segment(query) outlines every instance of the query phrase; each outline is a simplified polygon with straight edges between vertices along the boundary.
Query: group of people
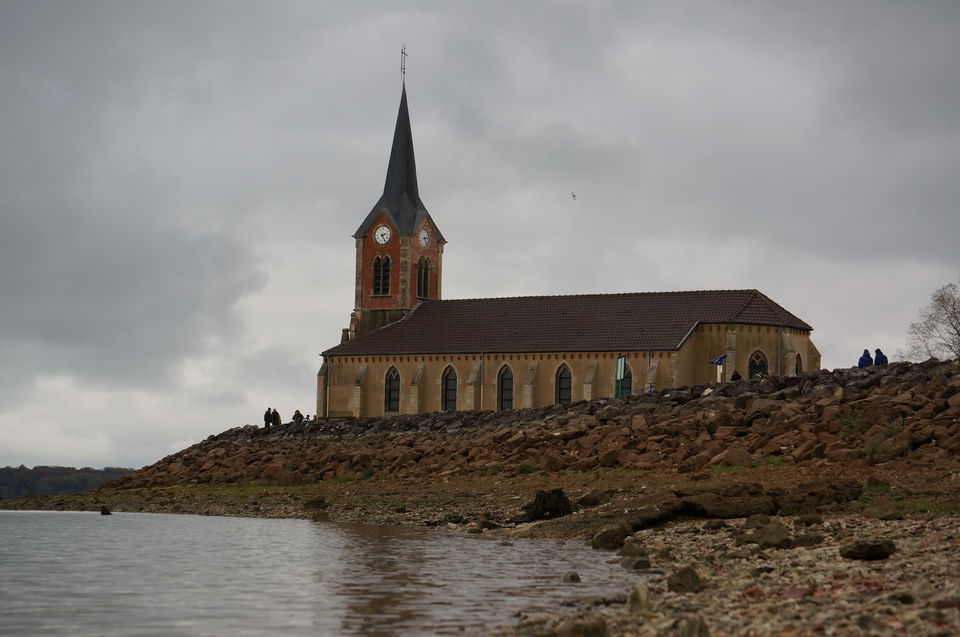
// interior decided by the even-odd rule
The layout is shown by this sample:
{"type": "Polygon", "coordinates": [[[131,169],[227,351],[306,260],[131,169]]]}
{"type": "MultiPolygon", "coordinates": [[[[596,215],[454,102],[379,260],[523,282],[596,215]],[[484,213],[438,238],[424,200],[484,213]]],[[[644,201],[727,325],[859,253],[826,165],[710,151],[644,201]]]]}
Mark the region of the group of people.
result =
{"type": "Polygon", "coordinates": [[[888,359],[878,347],[875,351],[875,356],[871,357],[869,350],[865,349],[861,357],[859,358],[857,368],[863,368],[868,367],[873,365],[884,366],[888,365],[888,359]]]}
{"type": "Polygon", "coordinates": [[[263,417],[264,421],[264,427],[269,428],[272,426],[279,426],[281,423],[281,419],[279,414],[276,409],[272,409],[268,407],[265,412],[263,417]]]}
{"type": "MultiPolygon", "coordinates": [[[[269,428],[272,426],[278,426],[282,424],[280,416],[276,409],[268,407],[264,413],[263,419],[264,421],[264,428],[269,428]]],[[[305,416],[297,408],[291,420],[296,423],[300,423],[305,420],[305,416]]]]}

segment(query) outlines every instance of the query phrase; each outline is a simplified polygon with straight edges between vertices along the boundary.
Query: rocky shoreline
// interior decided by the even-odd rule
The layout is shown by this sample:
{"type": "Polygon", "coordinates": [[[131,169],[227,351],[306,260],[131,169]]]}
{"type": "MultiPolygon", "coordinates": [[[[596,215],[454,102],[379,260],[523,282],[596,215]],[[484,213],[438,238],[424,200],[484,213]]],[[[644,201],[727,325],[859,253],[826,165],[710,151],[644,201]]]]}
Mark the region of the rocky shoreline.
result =
{"type": "Polygon", "coordinates": [[[957,635],[960,631],[960,519],[954,516],[883,520],[860,516],[806,516],[792,518],[757,516],[729,521],[683,521],[630,534],[617,556],[624,567],[638,571],[638,584],[625,601],[586,601],[575,617],[522,616],[515,626],[503,627],[501,635],[555,636],[592,635],[630,636],[839,635],[957,635]]]}
{"type": "MultiPolygon", "coordinates": [[[[104,505],[116,511],[143,510],[161,512],[351,520],[382,524],[424,524],[499,536],[505,544],[515,537],[569,538],[593,543],[597,559],[616,562],[637,575],[637,587],[612,598],[580,600],[575,607],[559,608],[554,615],[518,616],[513,624],[490,628],[497,634],[529,637],[681,635],[951,635],[960,633],[960,515],[910,511],[911,500],[863,497],[822,508],[847,513],[718,517],[687,506],[705,493],[738,492],[741,483],[720,475],[697,494],[655,488],[652,482],[665,476],[644,476],[652,479],[649,496],[584,486],[573,514],[531,522],[511,522],[533,499],[510,496],[512,490],[537,484],[510,482],[507,489],[478,498],[465,492],[416,504],[417,498],[401,492],[379,497],[347,490],[325,496],[283,488],[258,494],[212,494],[183,489],[178,493],[131,499],[131,494],[102,494],[17,500],[18,508],[79,509],[93,512],[104,505]]],[[[756,507],[766,496],[737,496],[729,504],[742,507],[741,513],[756,507]]],[[[874,475],[872,490],[889,494],[874,475]]],[[[606,485],[623,476],[605,476],[595,482],[606,485]]],[[[728,516],[737,510],[713,511],[728,516]]]]}
{"type": "Polygon", "coordinates": [[[442,526],[474,533],[569,539],[594,543],[600,559],[621,561],[637,573],[639,588],[621,600],[588,600],[551,618],[522,617],[503,634],[578,635],[956,634],[960,631],[957,548],[960,537],[960,362],[931,362],[862,370],[823,371],[798,377],[681,388],[628,398],[508,412],[459,412],[376,419],[290,423],[267,430],[252,426],[233,428],[87,494],[0,500],[0,509],[119,511],[363,521],[376,524],[442,526]],[[867,561],[841,555],[841,549],[858,540],[896,549],[885,558],[867,561]],[[537,511],[534,502],[560,489],[559,508],[537,511]]]}

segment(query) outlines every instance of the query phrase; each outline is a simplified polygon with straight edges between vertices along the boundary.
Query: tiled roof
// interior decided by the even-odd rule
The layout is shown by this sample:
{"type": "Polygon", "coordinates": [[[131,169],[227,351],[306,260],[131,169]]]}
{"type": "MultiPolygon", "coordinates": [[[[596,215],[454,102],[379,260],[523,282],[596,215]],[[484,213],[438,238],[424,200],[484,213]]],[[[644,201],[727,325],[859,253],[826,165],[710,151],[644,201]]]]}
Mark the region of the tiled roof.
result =
{"type": "Polygon", "coordinates": [[[811,327],[757,290],[718,290],[710,291],[659,292],[422,301],[406,318],[325,351],[324,356],[365,355],[528,352],[669,350],[678,348],[698,323],[742,323],[789,327],[809,331],[811,327]]]}

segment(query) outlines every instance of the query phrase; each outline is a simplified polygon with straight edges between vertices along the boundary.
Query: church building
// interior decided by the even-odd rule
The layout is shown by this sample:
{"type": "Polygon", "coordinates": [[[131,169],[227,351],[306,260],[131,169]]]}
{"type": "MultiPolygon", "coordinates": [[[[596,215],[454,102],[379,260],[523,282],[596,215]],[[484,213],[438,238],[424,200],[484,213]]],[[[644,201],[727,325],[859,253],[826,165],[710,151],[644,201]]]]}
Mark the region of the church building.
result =
{"type": "Polygon", "coordinates": [[[317,382],[317,416],[322,417],[360,417],[456,410],[495,410],[533,407],[732,379],[735,370],[744,377],[760,375],[791,375],[820,368],[820,354],[810,339],[812,327],[755,289],[572,295],[445,300],[442,296],[442,261],[446,240],[420,199],[406,92],[403,86],[383,193],[354,234],[356,255],[354,311],[338,345],[325,351],[317,382]]]}

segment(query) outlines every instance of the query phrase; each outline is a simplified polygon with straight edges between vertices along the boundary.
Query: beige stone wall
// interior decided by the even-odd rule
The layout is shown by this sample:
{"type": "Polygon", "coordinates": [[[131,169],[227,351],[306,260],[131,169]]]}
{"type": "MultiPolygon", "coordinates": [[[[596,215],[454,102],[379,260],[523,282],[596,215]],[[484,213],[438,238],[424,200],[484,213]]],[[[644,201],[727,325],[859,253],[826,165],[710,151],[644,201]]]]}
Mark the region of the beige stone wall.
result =
{"type": "MultiPolygon", "coordinates": [[[[573,352],[538,354],[482,354],[330,357],[327,361],[323,383],[318,380],[318,393],[323,388],[328,416],[384,416],[384,390],[387,371],[396,366],[401,378],[399,413],[427,413],[441,410],[443,372],[449,365],[457,373],[457,409],[496,410],[499,372],[506,364],[513,372],[513,407],[518,408],[548,405],[555,403],[557,371],[564,364],[570,369],[572,378],[571,401],[609,397],[614,394],[616,358],[623,353],[631,372],[633,392],[643,391],[652,383],[655,390],[678,386],[707,383],[716,381],[716,367],[708,361],[724,353],[729,354],[722,376],[727,381],[736,368],[746,377],[748,358],[758,349],[767,355],[770,374],[778,374],[778,339],[780,356],[779,365],[784,375],[794,375],[796,354],[801,356],[804,371],[819,369],[819,354],[806,332],[784,328],[736,324],[700,325],[678,351],[628,352],[573,352]]],[[[321,399],[318,395],[318,413],[323,414],[321,399]]]]}
{"type": "Polygon", "coordinates": [[[820,354],[810,339],[809,333],[801,330],[780,327],[737,324],[706,324],[698,327],[680,350],[682,364],[681,386],[716,381],[716,368],[708,362],[723,354],[727,354],[723,375],[723,380],[729,380],[735,368],[743,377],[747,376],[748,362],[755,351],[759,350],[767,357],[769,373],[773,375],[793,376],[796,372],[796,356],[800,356],[802,363],[802,371],[812,371],[820,369],[820,354]]]}

